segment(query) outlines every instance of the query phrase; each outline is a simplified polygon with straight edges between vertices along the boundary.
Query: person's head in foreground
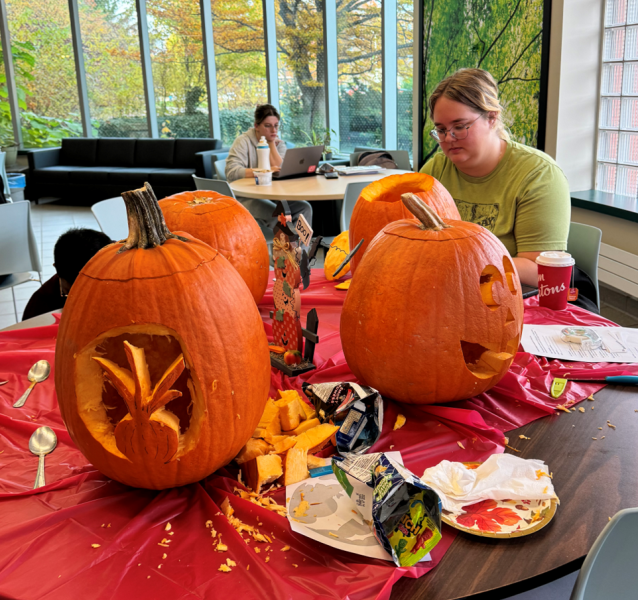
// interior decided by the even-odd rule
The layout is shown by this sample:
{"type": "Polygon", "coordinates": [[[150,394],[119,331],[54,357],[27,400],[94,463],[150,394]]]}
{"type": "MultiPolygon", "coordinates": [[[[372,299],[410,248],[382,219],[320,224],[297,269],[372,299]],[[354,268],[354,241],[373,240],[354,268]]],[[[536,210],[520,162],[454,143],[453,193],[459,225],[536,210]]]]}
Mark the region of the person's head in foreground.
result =
{"type": "Polygon", "coordinates": [[[277,139],[279,130],[280,115],[277,109],[273,106],[269,104],[263,104],[256,107],[254,118],[254,125],[256,136],[258,140],[263,136],[267,142],[271,142],[277,139]]]}
{"type": "Polygon", "coordinates": [[[471,175],[483,170],[481,167],[498,159],[503,152],[509,137],[502,121],[503,108],[498,97],[498,86],[491,74],[483,69],[461,69],[440,82],[429,99],[429,112],[435,128],[429,133],[439,144],[446,157],[461,171],[471,175]]]}
{"type": "Polygon", "coordinates": [[[60,296],[67,296],[81,270],[98,251],[113,242],[110,238],[102,232],[91,229],[81,228],[72,228],[59,237],[54,248],[54,265],[60,281],[60,296]]]}

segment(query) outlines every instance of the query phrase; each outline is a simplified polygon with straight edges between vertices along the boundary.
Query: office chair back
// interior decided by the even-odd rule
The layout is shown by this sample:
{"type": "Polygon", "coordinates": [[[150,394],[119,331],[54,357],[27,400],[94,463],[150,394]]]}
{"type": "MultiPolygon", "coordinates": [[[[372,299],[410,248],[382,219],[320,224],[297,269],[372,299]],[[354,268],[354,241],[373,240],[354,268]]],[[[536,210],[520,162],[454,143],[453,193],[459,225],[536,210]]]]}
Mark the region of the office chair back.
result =
{"type": "Polygon", "coordinates": [[[210,179],[198,177],[194,175],[192,175],[197,190],[210,190],[230,197],[235,198],[234,193],[227,182],[219,179],[210,179]]]}
{"type": "Polygon", "coordinates": [[[598,266],[602,234],[601,230],[595,227],[584,224],[572,222],[570,225],[570,230],[568,239],[567,250],[573,257],[577,266],[587,274],[594,284],[596,291],[596,304],[600,308],[600,298],[598,276],[598,266]]]}
{"type": "Polygon", "coordinates": [[[630,508],[619,511],[607,524],[592,546],[582,566],[571,595],[571,600],[598,600],[606,598],[616,600],[633,600],[637,597],[638,583],[638,547],[635,542],[638,537],[638,508],[630,508]]]}
{"type": "Polygon", "coordinates": [[[119,241],[128,238],[128,222],[126,209],[124,201],[121,197],[117,197],[98,202],[91,207],[91,210],[96,219],[101,230],[114,241],[119,241]]]}
{"type": "Polygon", "coordinates": [[[226,172],[226,159],[218,160],[213,163],[217,174],[218,179],[225,181],[227,181],[226,172]]]}
{"type": "Polygon", "coordinates": [[[31,220],[30,202],[26,201],[0,204],[0,276],[33,271],[42,272],[39,248],[33,230],[31,220]]]}
{"type": "Polygon", "coordinates": [[[361,192],[370,182],[353,182],[347,184],[342,207],[340,221],[341,232],[349,229],[349,225],[354,207],[361,192]]]}

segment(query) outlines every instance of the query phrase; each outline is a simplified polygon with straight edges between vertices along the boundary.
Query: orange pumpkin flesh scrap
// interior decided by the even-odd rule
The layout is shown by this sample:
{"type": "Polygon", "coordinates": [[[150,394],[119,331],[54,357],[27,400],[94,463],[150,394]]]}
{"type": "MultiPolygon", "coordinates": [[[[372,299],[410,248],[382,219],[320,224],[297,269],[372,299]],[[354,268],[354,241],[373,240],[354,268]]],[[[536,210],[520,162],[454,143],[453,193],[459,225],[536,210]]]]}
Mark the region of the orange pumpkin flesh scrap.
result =
{"type": "Polygon", "coordinates": [[[310,419],[316,417],[316,413],[314,407],[310,404],[302,399],[301,395],[295,390],[284,390],[286,391],[278,390],[282,401],[291,398],[296,399],[301,409],[300,413],[300,417],[302,421],[306,419],[310,419]]]}
{"type": "Polygon", "coordinates": [[[523,327],[523,303],[519,286],[509,287],[507,273],[518,280],[511,258],[500,241],[486,229],[472,223],[450,220],[443,221],[415,195],[406,194],[407,200],[424,221],[406,220],[388,224],[370,246],[360,263],[345,301],[341,318],[341,337],[346,361],[355,375],[390,398],[410,404],[429,404],[470,398],[491,388],[505,375],[516,353],[523,327]],[[480,288],[483,279],[489,279],[491,300],[499,303],[485,302],[480,288]]]}
{"type": "Polygon", "coordinates": [[[320,422],[318,418],[313,418],[307,420],[300,424],[297,428],[290,432],[292,434],[297,436],[311,429],[320,425],[320,422]]]}
{"type": "Polygon", "coordinates": [[[281,425],[281,429],[285,432],[291,431],[297,428],[300,425],[302,414],[305,419],[305,413],[302,413],[302,409],[299,404],[296,398],[288,398],[277,401],[276,403],[279,408],[279,416],[281,425]]]}
{"type": "Polygon", "coordinates": [[[266,241],[257,223],[248,210],[233,198],[209,190],[200,190],[179,193],[161,200],[159,204],[169,229],[175,231],[184,231],[201,240],[217,250],[232,264],[246,284],[258,304],[262,299],[268,283],[269,265],[270,258],[266,241]]]}
{"type": "Polygon", "coordinates": [[[297,440],[296,436],[287,436],[284,440],[280,440],[273,445],[272,453],[277,454],[282,454],[286,452],[291,448],[295,446],[297,440]]]}
{"type": "Polygon", "coordinates": [[[350,261],[338,272],[336,278],[334,275],[337,270],[350,252],[349,239],[349,231],[347,230],[340,233],[330,244],[329,250],[326,254],[324,262],[324,275],[328,281],[338,280],[348,274],[350,270],[350,261]]]}
{"type": "Polygon", "coordinates": [[[267,398],[270,381],[268,343],[257,307],[239,274],[221,254],[203,242],[185,234],[175,235],[168,232],[150,186],[124,194],[131,228],[126,242],[108,245],[89,261],[74,283],[61,320],[56,347],[56,390],[61,412],[72,439],[88,460],[106,475],[130,486],[161,489],[197,482],[233,459],[247,442],[258,423],[267,398]],[[161,416],[160,430],[168,439],[177,437],[177,449],[171,458],[168,446],[150,454],[124,451],[115,431],[124,418],[135,431],[141,422],[156,423],[161,416]],[[134,415],[127,400],[137,379],[141,404],[134,415]],[[149,378],[136,350],[132,352],[134,366],[132,370],[125,342],[143,352],[149,378]],[[184,365],[181,374],[171,383],[176,365],[184,365]],[[143,387],[149,392],[144,400],[143,387]]]}
{"type": "Polygon", "coordinates": [[[331,440],[333,434],[335,434],[339,427],[324,423],[305,432],[298,436],[295,447],[299,449],[306,449],[309,454],[317,452],[327,445],[331,440]]]}
{"type": "Polygon", "coordinates": [[[401,200],[402,194],[412,192],[437,212],[441,218],[462,220],[453,199],[443,185],[430,175],[419,173],[410,173],[399,175],[392,175],[372,183],[363,189],[354,207],[349,227],[349,247],[354,248],[364,238],[362,246],[351,260],[350,266],[353,276],[369,245],[378,233],[388,224],[401,219],[410,219],[414,217],[401,200]]]}
{"type": "Polygon", "coordinates": [[[281,457],[276,454],[268,454],[256,458],[243,464],[242,469],[244,473],[247,484],[255,493],[260,494],[263,488],[272,483],[283,475],[283,466],[281,457]]]}
{"type": "Polygon", "coordinates": [[[274,447],[263,439],[251,438],[242,449],[235,459],[236,463],[240,465],[256,458],[259,456],[268,454],[274,447]]]}
{"type": "Polygon", "coordinates": [[[306,479],[310,476],[307,463],[307,450],[303,448],[292,448],[287,453],[285,462],[284,485],[288,486],[306,479]]]}

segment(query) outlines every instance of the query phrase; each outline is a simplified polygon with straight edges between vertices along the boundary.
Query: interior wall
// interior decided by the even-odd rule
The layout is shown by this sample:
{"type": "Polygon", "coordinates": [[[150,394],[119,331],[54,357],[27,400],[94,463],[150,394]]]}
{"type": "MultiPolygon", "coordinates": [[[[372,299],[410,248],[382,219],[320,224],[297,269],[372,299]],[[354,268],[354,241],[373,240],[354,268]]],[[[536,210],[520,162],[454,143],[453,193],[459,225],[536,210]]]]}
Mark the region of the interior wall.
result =
{"type": "Polygon", "coordinates": [[[552,0],[552,19],[550,37],[550,61],[548,79],[548,106],[546,140],[546,152],[555,158],[567,176],[571,192],[593,189],[595,181],[596,153],[599,89],[604,0],[552,0]]]}

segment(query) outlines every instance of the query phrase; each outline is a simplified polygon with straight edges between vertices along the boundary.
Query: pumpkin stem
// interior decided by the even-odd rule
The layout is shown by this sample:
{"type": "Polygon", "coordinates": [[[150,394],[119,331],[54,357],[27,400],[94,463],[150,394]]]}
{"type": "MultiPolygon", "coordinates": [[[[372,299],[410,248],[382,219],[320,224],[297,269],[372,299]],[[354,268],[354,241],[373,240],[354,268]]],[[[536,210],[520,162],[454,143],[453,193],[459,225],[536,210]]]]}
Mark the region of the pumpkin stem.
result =
{"type": "Polygon", "coordinates": [[[421,199],[413,193],[406,193],[401,196],[402,202],[406,207],[422,224],[421,228],[436,231],[451,227],[442,220],[433,208],[429,206],[421,199]]]}
{"type": "Polygon", "coordinates": [[[187,242],[186,238],[172,234],[167,227],[156,197],[149,183],[145,183],[143,188],[122,193],[127,211],[129,234],[123,245],[118,252],[122,252],[133,248],[144,249],[153,248],[161,245],[171,238],[187,242]]]}

